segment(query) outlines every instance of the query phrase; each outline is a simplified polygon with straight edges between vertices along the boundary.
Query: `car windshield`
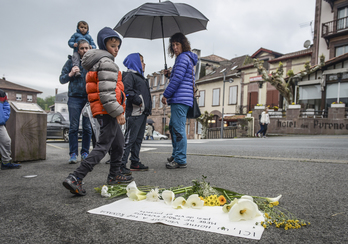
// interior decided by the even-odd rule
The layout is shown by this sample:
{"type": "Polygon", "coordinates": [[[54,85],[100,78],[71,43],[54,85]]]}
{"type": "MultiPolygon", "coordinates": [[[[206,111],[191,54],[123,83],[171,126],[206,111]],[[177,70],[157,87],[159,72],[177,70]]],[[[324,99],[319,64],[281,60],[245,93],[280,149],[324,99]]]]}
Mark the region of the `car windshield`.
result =
{"type": "Polygon", "coordinates": [[[47,113],[47,122],[50,122],[52,118],[53,114],[49,113],[48,115],[47,113]]]}
{"type": "Polygon", "coordinates": [[[63,113],[65,114],[61,113],[62,117],[63,116],[66,121],[69,121],[69,114],[67,114],[63,113]]]}

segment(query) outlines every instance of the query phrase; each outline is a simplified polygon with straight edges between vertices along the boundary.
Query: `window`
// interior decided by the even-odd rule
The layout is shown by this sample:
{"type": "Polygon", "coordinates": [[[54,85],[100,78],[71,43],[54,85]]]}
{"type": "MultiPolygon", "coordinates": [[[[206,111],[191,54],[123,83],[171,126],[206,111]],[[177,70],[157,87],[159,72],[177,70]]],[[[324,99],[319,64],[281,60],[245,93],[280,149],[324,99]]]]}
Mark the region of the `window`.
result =
{"type": "Polygon", "coordinates": [[[338,10],[338,14],[337,18],[338,18],[337,26],[337,30],[341,30],[346,28],[348,27],[347,18],[346,18],[348,15],[348,7],[344,7],[346,8],[342,8],[338,10]]]}
{"type": "Polygon", "coordinates": [[[32,95],[27,95],[27,102],[32,102],[32,95]]]}
{"type": "Polygon", "coordinates": [[[152,99],[152,109],[155,109],[156,107],[156,96],[153,96],[152,99]]]}
{"type": "Polygon", "coordinates": [[[160,97],[160,102],[159,100],[160,106],[158,107],[163,108],[162,97],[163,99],[163,94],[161,94],[160,97]]]}
{"type": "Polygon", "coordinates": [[[228,104],[237,104],[237,88],[239,87],[235,86],[231,86],[230,88],[229,86],[229,100],[228,104]]]}
{"type": "Polygon", "coordinates": [[[220,89],[213,89],[213,102],[212,106],[217,106],[221,105],[219,104],[220,100],[219,102],[220,98],[220,89]]]}
{"type": "Polygon", "coordinates": [[[344,46],[336,47],[335,50],[335,57],[337,57],[346,53],[348,53],[348,45],[344,46]]]}
{"type": "Polygon", "coordinates": [[[16,94],[16,101],[22,101],[22,94],[16,94]]]}
{"type": "Polygon", "coordinates": [[[200,94],[199,99],[199,101],[198,102],[200,107],[204,107],[205,105],[205,91],[199,91],[199,96],[200,94]]]}
{"type": "Polygon", "coordinates": [[[154,76],[154,80],[153,87],[157,86],[157,76],[154,76]]]}
{"type": "Polygon", "coordinates": [[[161,76],[161,85],[164,85],[165,83],[165,77],[163,73],[161,76]]]}

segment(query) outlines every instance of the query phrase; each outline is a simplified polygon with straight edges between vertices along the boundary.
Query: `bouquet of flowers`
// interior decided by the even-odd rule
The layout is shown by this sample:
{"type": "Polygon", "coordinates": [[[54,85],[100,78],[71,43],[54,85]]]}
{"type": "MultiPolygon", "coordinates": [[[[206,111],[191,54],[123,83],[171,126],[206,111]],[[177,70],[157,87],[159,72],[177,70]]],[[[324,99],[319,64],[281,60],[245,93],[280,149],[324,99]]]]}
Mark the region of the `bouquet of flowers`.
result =
{"type": "Polygon", "coordinates": [[[206,181],[206,177],[202,176],[202,181],[194,180],[192,186],[182,186],[172,187],[168,189],[154,186],[137,186],[134,181],[128,185],[119,185],[109,186],[105,185],[94,189],[102,196],[112,198],[127,195],[130,200],[135,201],[145,200],[155,202],[162,201],[166,204],[171,206],[176,209],[193,208],[200,209],[204,206],[218,206],[222,207],[222,211],[228,215],[230,221],[250,220],[262,215],[266,219],[260,223],[265,229],[272,225],[278,228],[291,229],[296,229],[311,224],[303,220],[299,220],[293,214],[286,210],[279,207],[279,200],[282,195],[274,198],[244,195],[227,189],[212,186],[206,181]]]}

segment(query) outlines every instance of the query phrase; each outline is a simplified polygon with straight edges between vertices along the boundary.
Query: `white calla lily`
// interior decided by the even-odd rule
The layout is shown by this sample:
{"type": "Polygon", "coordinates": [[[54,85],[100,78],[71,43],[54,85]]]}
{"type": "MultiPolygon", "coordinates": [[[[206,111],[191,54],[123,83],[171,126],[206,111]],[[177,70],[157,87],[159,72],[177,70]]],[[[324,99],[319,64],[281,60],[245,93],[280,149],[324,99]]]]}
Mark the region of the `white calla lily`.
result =
{"type": "Polygon", "coordinates": [[[253,198],[251,196],[247,195],[243,195],[240,199],[247,199],[251,201],[253,201],[253,198]]]}
{"type": "Polygon", "coordinates": [[[234,222],[242,220],[250,220],[256,217],[261,216],[261,214],[258,209],[258,207],[254,202],[249,200],[250,199],[240,199],[237,204],[234,205],[229,212],[229,217],[230,221],[234,222]]]}
{"type": "Polygon", "coordinates": [[[104,185],[101,190],[101,196],[104,197],[110,197],[111,195],[112,194],[108,193],[108,187],[105,185],[104,185]]]}
{"type": "Polygon", "coordinates": [[[234,204],[235,205],[237,202],[238,204],[238,199],[236,198],[229,204],[225,204],[222,209],[225,213],[228,213],[234,204]]]}
{"type": "Polygon", "coordinates": [[[180,197],[179,197],[175,199],[172,204],[172,207],[176,209],[181,209],[186,208],[186,203],[188,202],[184,199],[186,198],[180,197]]]}
{"type": "Polygon", "coordinates": [[[152,202],[156,202],[160,200],[159,197],[159,190],[157,187],[156,189],[152,189],[148,194],[147,192],[146,199],[147,200],[152,202]]]}
{"type": "Polygon", "coordinates": [[[175,196],[174,192],[167,190],[166,190],[162,192],[162,197],[164,201],[167,205],[171,205],[173,202],[175,198],[175,196]]]}
{"type": "Polygon", "coordinates": [[[200,199],[198,194],[193,194],[189,196],[186,202],[185,206],[192,208],[199,209],[201,209],[204,205],[204,200],[202,200],[200,199]]]}
{"type": "Polygon", "coordinates": [[[268,201],[272,203],[273,202],[278,202],[279,200],[282,196],[283,195],[280,195],[274,198],[266,198],[268,201]]]}
{"type": "Polygon", "coordinates": [[[146,193],[138,190],[136,189],[132,189],[127,193],[127,197],[128,196],[130,200],[134,201],[138,201],[145,200],[146,198],[146,193]]]}
{"type": "Polygon", "coordinates": [[[126,188],[127,192],[127,193],[131,191],[133,189],[139,190],[138,189],[136,185],[135,181],[133,181],[129,184],[128,184],[126,188]]]}

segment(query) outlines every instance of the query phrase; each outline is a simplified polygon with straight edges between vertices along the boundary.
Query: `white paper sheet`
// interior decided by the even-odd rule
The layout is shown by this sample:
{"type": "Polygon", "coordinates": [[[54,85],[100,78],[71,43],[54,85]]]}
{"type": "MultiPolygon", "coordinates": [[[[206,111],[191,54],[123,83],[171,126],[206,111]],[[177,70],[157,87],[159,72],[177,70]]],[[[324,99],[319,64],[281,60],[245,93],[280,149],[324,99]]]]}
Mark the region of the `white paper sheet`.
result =
{"type": "Polygon", "coordinates": [[[132,201],[127,198],[88,211],[89,213],[109,216],[150,223],[161,223],[179,227],[211,232],[228,235],[246,238],[260,240],[264,229],[259,223],[265,219],[261,216],[252,220],[246,221],[233,222],[229,221],[228,214],[223,212],[222,207],[214,206],[216,207],[205,206],[201,209],[175,209],[167,205],[162,201],[158,202],[142,201],[132,201]],[[257,221],[259,225],[255,225],[257,221]]]}

